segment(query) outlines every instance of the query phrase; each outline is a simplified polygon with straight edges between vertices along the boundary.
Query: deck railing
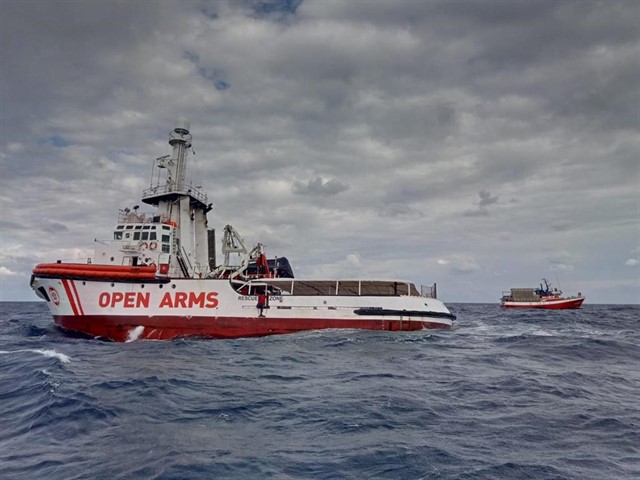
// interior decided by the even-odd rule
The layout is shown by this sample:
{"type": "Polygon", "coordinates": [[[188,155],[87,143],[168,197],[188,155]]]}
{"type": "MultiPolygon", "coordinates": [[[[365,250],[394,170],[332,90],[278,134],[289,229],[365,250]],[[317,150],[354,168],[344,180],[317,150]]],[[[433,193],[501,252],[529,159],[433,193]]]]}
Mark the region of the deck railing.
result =
{"type": "Polygon", "coordinates": [[[174,185],[157,185],[144,190],[142,197],[143,199],[171,193],[186,195],[188,195],[205,204],[207,203],[207,195],[194,186],[187,186],[177,190],[174,185]]]}
{"type": "Polygon", "coordinates": [[[429,286],[421,285],[421,296],[428,298],[438,299],[437,298],[437,288],[435,282],[434,284],[429,286]]]}

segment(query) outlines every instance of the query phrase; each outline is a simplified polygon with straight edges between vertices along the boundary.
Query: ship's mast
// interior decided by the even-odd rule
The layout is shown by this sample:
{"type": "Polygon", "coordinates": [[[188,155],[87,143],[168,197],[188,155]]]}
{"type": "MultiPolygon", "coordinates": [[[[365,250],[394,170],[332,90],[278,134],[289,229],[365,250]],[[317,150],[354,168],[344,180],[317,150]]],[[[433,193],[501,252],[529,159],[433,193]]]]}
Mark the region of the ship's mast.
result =
{"type": "Polygon", "coordinates": [[[198,277],[206,275],[209,270],[208,228],[206,215],[211,209],[211,204],[207,202],[207,195],[198,188],[187,183],[188,154],[192,144],[189,121],[179,118],[176,127],[169,133],[169,143],[173,149],[172,154],[157,158],[152,173],[152,186],[144,191],[142,201],[148,204],[156,206],[163,222],[172,227],[172,243],[170,259],[170,275],[180,277],[198,277]],[[156,177],[155,166],[158,170],[156,177]]]}
{"type": "Polygon", "coordinates": [[[170,134],[169,144],[173,147],[172,158],[175,159],[174,179],[175,187],[175,191],[182,191],[185,185],[187,165],[187,152],[191,145],[192,136],[189,132],[189,123],[184,119],[178,119],[178,125],[170,134]]]}

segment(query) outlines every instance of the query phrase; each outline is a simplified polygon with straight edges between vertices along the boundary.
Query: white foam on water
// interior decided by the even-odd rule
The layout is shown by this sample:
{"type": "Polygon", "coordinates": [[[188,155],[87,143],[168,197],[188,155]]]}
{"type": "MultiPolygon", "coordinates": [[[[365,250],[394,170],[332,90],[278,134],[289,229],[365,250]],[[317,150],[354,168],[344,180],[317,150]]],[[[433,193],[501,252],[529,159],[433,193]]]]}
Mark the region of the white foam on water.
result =
{"type": "Polygon", "coordinates": [[[143,332],[144,330],[144,326],[138,326],[129,331],[128,336],[126,342],[132,342],[137,340],[143,332]]]}
{"type": "Polygon", "coordinates": [[[63,363],[68,363],[71,361],[71,357],[68,356],[62,353],[60,353],[54,350],[49,350],[38,349],[34,350],[30,350],[32,351],[43,355],[47,357],[57,358],[58,359],[63,363]]]}
{"type": "Polygon", "coordinates": [[[21,349],[23,350],[7,351],[0,351],[0,354],[7,354],[25,352],[37,353],[45,356],[51,358],[56,358],[63,363],[70,363],[71,357],[62,353],[55,351],[57,350],[33,349],[21,349]]]}
{"type": "Polygon", "coordinates": [[[539,336],[548,337],[559,336],[557,331],[556,333],[540,328],[531,331],[525,332],[533,336],[539,336]]]}

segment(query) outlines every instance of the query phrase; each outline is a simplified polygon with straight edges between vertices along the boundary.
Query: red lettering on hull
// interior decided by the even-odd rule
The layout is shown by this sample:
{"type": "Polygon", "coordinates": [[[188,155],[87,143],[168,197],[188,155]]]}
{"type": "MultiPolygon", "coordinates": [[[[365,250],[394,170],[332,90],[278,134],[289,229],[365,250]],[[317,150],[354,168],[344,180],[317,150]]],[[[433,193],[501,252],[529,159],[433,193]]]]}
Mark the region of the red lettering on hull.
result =
{"type": "Polygon", "coordinates": [[[118,292],[101,292],[98,298],[98,306],[102,308],[114,308],[121,305],[124,308],[148,308],[150,303],[150,292],[128,292],[124,293],[118,292]]]}
{"type": "Polygon", "coordinates": [[[173,308],[173,302],[171,292],[166,292],[163,297],[159,305],[159,308],[163,308],[167,307],[169,308],[173,308]]]}
{"type": "Polygon", "coordinates": [[[203,292],[197,293],[191,292],[188,294],[185,292],[166,292],[159,304],[159,308],[180,308],[187,309],[197,307],[211,309],[217,308],[219,303],[217,298],[218,292],[203,292]]]}
{"type": "MultiPolygon", "coordinates": [[[[217,308],[219,304],[217,292],[202,292],[198,293],[192,292],[188,293],[184,292],[166,292],[162,297],[158,305],[159,308],[180,308],[187,309],[196,307],[201,308],[213,309],[217,308]]],[[[150,292],[101,292],[98,297],[98,306],[102,308],[114,308],[119,306],[128,309],[149,308],[150,304],[150,292]]]]}

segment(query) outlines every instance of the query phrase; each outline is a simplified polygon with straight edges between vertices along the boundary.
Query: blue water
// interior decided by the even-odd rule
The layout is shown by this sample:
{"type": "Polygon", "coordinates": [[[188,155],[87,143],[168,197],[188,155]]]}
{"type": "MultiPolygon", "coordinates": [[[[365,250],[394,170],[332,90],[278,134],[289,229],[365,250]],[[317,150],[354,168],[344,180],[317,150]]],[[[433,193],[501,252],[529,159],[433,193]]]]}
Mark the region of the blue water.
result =
{"type": "Polygon", "coordinates": [[[419,332],[321,331],[253,339],[112,343],[71,337],[54,328],[45,303],[0,303],[0,479],[577,479],[640,479],[640,314],[638,306],[585,305],[580,311],[504,311],[496,305],[450,304],[458,318],[452,330],[419,332]]]}

